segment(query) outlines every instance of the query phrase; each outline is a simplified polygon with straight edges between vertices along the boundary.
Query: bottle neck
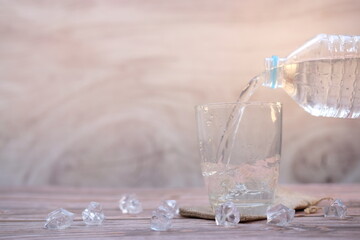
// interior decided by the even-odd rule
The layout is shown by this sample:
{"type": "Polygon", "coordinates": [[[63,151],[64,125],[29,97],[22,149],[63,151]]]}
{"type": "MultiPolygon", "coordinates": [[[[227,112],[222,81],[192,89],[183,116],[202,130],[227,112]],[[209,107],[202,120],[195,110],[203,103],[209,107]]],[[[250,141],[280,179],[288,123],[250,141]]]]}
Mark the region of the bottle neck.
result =
{"type": "Polygon", "coordinates": [[[282,87],[283,72],[283,68],[282,68],[286,60],[286,58],[280,58],[276,56],[272,56],[271,58],[266,58],[265,61],[265,69],[264,76],[265,80],[263,84],[263,86],[265,86],[271,88],[277,88],[282,87]]]}

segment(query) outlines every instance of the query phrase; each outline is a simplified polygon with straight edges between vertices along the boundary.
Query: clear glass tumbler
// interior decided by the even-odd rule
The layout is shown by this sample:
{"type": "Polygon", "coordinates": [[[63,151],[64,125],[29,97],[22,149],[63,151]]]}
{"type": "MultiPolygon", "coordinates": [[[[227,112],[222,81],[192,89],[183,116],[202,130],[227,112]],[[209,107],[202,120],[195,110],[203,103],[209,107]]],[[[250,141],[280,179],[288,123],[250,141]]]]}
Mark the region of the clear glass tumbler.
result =
{"type": "Polygon", "coordinates": [[[196,106],[196,112],[200,150],[202,160],[201,164],[202,172],[208,192],[210,203],[213,209],[224,202],[231,201],[240,209],[241,213],[250,216],[265,216],[267,207],[274,201],[275,189],[278,182],[281,147],[282,121],[282,108],[280,103],[249,102],[247,103],[220,103],[208,104],[196,106]]]}

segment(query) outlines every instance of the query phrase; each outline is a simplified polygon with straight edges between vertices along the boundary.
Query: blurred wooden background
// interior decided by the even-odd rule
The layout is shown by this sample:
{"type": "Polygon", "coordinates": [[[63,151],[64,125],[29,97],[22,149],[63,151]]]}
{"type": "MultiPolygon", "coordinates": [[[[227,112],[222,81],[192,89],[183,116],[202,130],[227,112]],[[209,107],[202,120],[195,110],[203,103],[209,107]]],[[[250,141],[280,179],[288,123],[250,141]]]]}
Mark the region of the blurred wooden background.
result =
{"type": "MultiPolygon", "coordinates": [[[[33,185],[152,187],[202,186],[194,112],[194,105],[209,102],[234,101],[249,79],[263,70],[263,58],[276,54],[283,57],[319,33],[360,35],[360,1],[356,0],[265,0],[230,1],[212,0],[181,1],[154,0],[113,1],[75,0],[31,1],[0,0],[0,186],[33,185]]],[[[360,120],[343,120],[311,117],[301,109],[281,90],[260,89],[254,96],[254,100],[282,102],[284,107],[283,122],[283,150],[281,172],[281,182],[360,182],[360,120]]]]}

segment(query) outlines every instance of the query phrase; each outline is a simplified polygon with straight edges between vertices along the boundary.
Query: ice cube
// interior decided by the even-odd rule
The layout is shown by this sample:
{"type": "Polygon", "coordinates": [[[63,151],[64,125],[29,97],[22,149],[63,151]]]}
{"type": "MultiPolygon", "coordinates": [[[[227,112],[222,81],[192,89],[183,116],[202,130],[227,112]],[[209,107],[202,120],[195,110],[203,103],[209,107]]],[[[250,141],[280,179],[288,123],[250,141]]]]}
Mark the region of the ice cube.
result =
{"type": "Polygon", "coordinates": [[[328,206],[324,207],[324,217],[332,217],[339,218],[343,219],[346,218],[347,212],[347,208],[345,204],[339,199],[336,199],[336,200],[332,202],[330,206],[328,206]]]}
{"type": "Polygon", "coordinates": [[[248,190],[245,184],[244,184],[238,183],[240,184],[236,184],[234,188],[229,191],[226,197],[230,202],[232,200],[230,199],[235,199],[247,193],[248,191],[248,190]]]}
{"type": "Polygon", "coordinates": [[[73,222],[74,217],[74,213],[68,211],[62,208],[55,210],[48,214],[44,227],[50,229],[65,229],[71,226],[73,222]]]}
{"type": "Polygon", "coordinates": [[[215,212],[215,215],[216,225],[227,226],[232,226],[237,225],[240,221],[240,213],[238,209],[233,202],[225,202],[225,203],[218,206],[215,212]]]}
{"type": "Polygon", "coordinates": [[[179,214],[179,208],[177,204],[176,200],[165,200],[167,201],[163,201],[161,205],[158,208],[165,211],[168,217],[171,218],[172,218],[178,214],[179,214]]]}
{"type": "Polygon", "coordinates": [[[123,214],[137,214],[141,212],[142,212],[142,206],[141,202],[137,199],[136,195],[132,194],[124,194],[121,198],[119,202],[119,207],[123,214]]]}
{"type": "Polygon", "coordinates": [[[163,209],[159,208],[156,208],[152,213],[152,215],[150,221],[150,228],[155,231],[166,231],[170,229],[172,223],[172,219],[168,216],[168,212],[163,209]]]}
{"type": "Polygon", "coordinates": [[[82,218],[84,222],[88,225],[101,225],[103,221],[105,218],[102,208],[103,207],[99,204],[101,203],[94,202],[90,202],[90,203],[86,209],[82,212],[82,218]]]}
{"type": "Polygon", "coordinates": [[[279,226],[285,226],[292,222],[294,218],[295,214],[295,210],[293,209],[291,209],[281,204],[277,204],[279,205],[269,206],[267,209],[267,223],[279,226]]]}

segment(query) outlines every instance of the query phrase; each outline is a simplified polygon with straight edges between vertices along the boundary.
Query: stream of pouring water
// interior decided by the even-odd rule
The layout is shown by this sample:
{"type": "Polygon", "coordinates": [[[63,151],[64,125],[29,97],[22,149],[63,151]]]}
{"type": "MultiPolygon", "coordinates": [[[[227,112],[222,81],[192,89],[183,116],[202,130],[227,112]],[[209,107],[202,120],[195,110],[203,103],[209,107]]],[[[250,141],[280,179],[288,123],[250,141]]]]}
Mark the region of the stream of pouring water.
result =
{"type": "Polygon", "coordinates": [[[222,163],[228,165],[230,161],[233,147],[239,126],[241,121],[241,117],[244,109],[243,105],[238,103],[247,102],[253,94],[258,87],[262,85],[265,80],[265,73],[263,73],[251,79],[248,84],[241,92],[237,100],[235,105],[230,114],[223,134],[220,140],[219,146],[217,150],[217,156],[216,154],[217,164],[222,163]]]}

